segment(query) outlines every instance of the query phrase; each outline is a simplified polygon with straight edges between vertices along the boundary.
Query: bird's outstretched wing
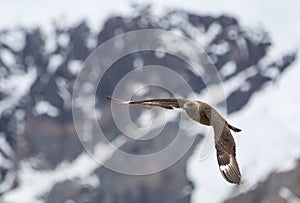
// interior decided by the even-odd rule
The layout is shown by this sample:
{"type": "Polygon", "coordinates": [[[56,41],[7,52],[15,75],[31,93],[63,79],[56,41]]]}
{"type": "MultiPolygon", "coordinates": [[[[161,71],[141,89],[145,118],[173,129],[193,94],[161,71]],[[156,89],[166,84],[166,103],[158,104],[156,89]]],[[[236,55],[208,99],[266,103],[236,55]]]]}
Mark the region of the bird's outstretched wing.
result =
{"type": "MultiPolygon", "coordinates": [[[[235,151],[236,149],[234,140],[232,136],[228,127],[229,126],[224,126],[222,133],[218,140],[216,141],[216,145],[215,145],[217,153],[217,159],[221,173],[223,176],[228,182],[236,184],[240,184],[241,180],[241,176],[240,172],[236,158],[236,154],[235,151]]],[[[216,140],[216,135],[215,138],[216,140]]]]}
{"type": "Polygon", "coordinates": [[[138,100],[126,101],[108,96],[105,97],[109,100],[110,100],[115,103],[120,104],[136,104],[152,106],[156,106],[168,109],[182,108],[184,104],[185,103],[189,101],[190,100],[182,99],[175,99],[177,98],[171,99],[158,99],[142,100],[138,100]]]}

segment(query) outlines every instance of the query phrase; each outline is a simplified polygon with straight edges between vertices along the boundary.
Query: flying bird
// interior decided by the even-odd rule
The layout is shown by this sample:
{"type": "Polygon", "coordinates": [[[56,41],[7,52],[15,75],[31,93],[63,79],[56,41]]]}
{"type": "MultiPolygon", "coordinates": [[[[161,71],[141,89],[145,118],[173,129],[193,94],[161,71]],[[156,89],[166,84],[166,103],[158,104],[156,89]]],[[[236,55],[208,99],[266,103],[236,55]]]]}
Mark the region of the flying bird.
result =
{"type": "Polygon", "coordinates": [[[230,130],[232,130],[235,132],[240,132],[240,129],[231,125],[212,107],[206,103],[199,101],[192,101],[185,99],[159,99],[124,101],[120,99],[115,98],[108,96],[105,97],[115,103],[120,104],[136,104],[152,106],[156,106],[168,109],[182,109],[186,112],[189,117],[195,121],[205,125],[212,126],[214,130],[214,134],[216,153],[220,171],[223,176],[228,182],[239,185],[241,182],[241,175],[236,158],[236,146],[230,130]]]}

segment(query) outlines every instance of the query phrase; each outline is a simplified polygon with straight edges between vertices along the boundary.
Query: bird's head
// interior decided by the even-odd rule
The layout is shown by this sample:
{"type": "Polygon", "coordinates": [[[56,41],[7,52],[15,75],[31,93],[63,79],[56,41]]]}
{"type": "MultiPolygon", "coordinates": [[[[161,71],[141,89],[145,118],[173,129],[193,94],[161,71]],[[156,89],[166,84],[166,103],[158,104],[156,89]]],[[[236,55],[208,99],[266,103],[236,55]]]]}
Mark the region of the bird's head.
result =
{"type": "Polygon", "coordinates": [[[191,102],[187,102],[183,105],[183,109],[186,110],[192,109],[195,110],[195,108],[198,108],[198,106],[196,102],[190,101],[191,102]]]}
{"type": "Polygon", "coordinates": [[[183,106],[183,108],[187,113],[191,118],[192,116],[192,118],[196,116],[195,114],[199,114],[199,104],[197,102],[189,101],[191,102],[186,102],[183,106]]]}

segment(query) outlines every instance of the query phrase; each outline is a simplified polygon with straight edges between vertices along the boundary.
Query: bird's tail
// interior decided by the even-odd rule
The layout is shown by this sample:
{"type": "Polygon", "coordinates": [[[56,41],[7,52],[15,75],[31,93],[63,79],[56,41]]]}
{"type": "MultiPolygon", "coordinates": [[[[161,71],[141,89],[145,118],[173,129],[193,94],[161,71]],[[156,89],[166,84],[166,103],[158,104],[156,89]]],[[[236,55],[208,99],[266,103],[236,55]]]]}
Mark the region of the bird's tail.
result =
{"type": "Polygon", "coordinates": [[[229,128],[235,132],[240,132],[242,130],[240,129],[229,124],[228,123],[229,128]]]}

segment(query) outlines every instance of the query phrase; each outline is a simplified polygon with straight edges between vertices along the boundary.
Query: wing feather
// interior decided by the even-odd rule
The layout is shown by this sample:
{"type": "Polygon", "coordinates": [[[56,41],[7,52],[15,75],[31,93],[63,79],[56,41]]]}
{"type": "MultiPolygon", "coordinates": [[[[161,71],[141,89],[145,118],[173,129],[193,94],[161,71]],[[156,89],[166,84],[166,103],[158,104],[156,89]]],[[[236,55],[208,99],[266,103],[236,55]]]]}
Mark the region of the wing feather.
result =
{"type": "Polygon", "coordinates": [[[217,158],[219,166],[220,171],[223,176],[228,182],[236,184],[240,184],[241,180],[241,175],[238,164],[236,159],[235,144],[234,140],[230,132],[229,127],[225,126],[221,136],[216,145],[217,154],[217,158]]]}
{"type": "Polygon", "coordinates": [[[122,104],[136,104],[152,106],[156,106],[168,109],[182,108],[184,104],[185,103],[189,101],[190,100],[182,99],[175,99],[177,98],[171,99],[156,99],[142,100],[138,100],[126,101],[108,96],[105,97],[109,100],[110,100],[115,103],[122,104]]]}

